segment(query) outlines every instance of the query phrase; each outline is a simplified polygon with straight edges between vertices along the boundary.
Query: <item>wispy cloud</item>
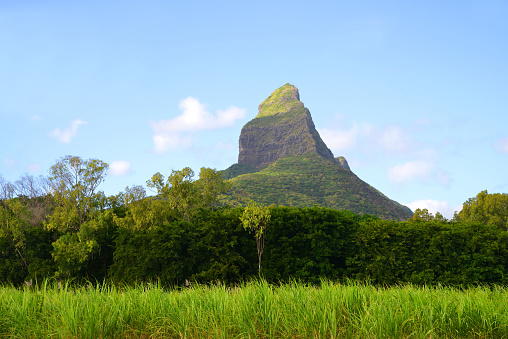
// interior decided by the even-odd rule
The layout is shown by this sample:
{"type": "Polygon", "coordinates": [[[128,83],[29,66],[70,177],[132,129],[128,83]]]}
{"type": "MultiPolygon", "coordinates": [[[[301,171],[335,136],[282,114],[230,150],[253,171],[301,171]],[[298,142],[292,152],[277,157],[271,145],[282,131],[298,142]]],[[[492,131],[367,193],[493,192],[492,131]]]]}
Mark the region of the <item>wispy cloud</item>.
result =
{"type": "Polygon", "coordinates": [[[27,171],[33,173],[40,172],[41,170],[41,166],[39,164],[35,163],[30,163],[26,168],[27,171]]]}
{"type": "Polygon", "coordinates": [[[77,120],[73,120],[69,126],[63,130],[59,129],[61,128],[56,128],[50,132],[48,134],[49,137],[54,138],[59,142],[67,144],[71,142],[73,138],[77,135],[78,128],[82,125],[86,125],[87,123],[88,122],[78,119],[77,120]]]}
{"type": "Polygon", "coordinates": [[[400,184],[415,180],[425,183],[437,183],[447,188],[451,186],[451,179],[448,173],[438,168],[433,162],[426,160],[417,160],[415,161],[411,161],[391,167],[388,172],[388,178],[390,182],[400,184]]]}
{"type": "MultiPolygon", "coordinates": [[[[413,126],[406,127],[395,124],[381,127],[365,122],[358,123],[354,122],[350,128],[345,127],[343,122],[344,118],[342,115],[337,115],[335,119],[339,122],[337,127],[317,128],[323,140],[333,152],[337,152],[352,151],[356,149],[369,150],[375,150],[389,154],[409,154],[418,146],[412,136],[413,126]]],[[[415,121],[415,126],[421,126],[428,122],[415,121]]]]}
{"type": "Polygon", "coordinates": [[[13,168],[17,163],[17,160],[8,156],[4,156],[3,161],[4,165],[9,168],[13,168]]]}
{"type": "Polygon", "coordinates": [[[346,128],[342,126],[343,124],[344,116],[337,114],[336,119],[340,121],[340,126],[337,128],[319,128],[317,129],[324,142],[333,151],[340,152],[353,149],[357,146],[359,142],[367,138],[371,135],[374,129],[373,125],[364,122],[360,123],[354,123],[351,128],[346,128]]]}
{"type": "Polygon", "coordinates": [[[415,143],[408,133],[406,129],[399,125],[390,125],[380,132],[380,134],[378,138],[379,144],[385,151],[392,153],[404,153],[408,152],[414,148],[415,143]]]}
{"type": "Polygon", "coordinates": [[[121,177],[132,173],[131,164],[130,162],[126,161],[113,161],[110,165],[109,167],[109,171],[111,175],[121,177]]]}
{"type": "Polygon", "coordinates": [[[188,97],[180,102],[179,107],[182,112],[178,117],[168,120],[150,121],[150,125],[153,131],[153,140],[156,153],[162,153],[173,148],[186,147],[190,145],[192,141],[191,133],[202,130],[216,129],[233,126],[236,120],[244,118],[246,113],[245,109],[232,106],[224,110],[217,110],[215,115],[211,113],[206,109],[206,105],[200,103],[198,99],[192,97],[188,97]]]}
{"type": "Polygon", "coordinates": [[[499,152],[504,153],[508,153],[508,137],[498,140],[495,144],[494,142],[494,146],[499,152]]]}

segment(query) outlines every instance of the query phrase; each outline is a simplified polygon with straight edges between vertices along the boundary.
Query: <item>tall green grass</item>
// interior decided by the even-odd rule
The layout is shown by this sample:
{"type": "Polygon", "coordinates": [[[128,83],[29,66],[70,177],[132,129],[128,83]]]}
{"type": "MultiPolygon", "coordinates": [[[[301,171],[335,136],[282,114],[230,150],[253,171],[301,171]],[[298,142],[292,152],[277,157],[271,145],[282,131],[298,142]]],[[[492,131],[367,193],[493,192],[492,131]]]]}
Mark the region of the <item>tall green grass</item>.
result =
{"type": "Polygon", "coordinates": [[[275,286],[259,281],[231,288],[222,285],[198,286],[181,290],[165,290],[156,284],[121,288],[109,285],[72,288],[69,284],[61,287],[46,282],[30,289],[0,288],[0,337],[4,338],[501,338],[508,337],[508,291],[503,288],[478,287],[462,290],[444,287],[435,288],[406,285],[398,287],[380,288],[365,284],[355,283],[341,284],[325,281],[318,287],[296,283],[275,286]]]}

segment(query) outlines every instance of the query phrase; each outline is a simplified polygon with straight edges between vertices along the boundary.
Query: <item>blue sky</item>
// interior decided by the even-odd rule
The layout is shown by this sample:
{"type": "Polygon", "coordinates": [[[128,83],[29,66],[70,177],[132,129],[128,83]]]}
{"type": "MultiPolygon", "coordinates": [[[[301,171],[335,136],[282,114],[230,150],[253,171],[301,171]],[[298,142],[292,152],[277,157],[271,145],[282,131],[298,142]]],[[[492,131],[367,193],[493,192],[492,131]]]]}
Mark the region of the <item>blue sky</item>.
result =
{"type": "Polygon", "coordinates": [[[257,107],[272,91],[288,82],[299,88],[301,101],[309,108],[318,131],[336,156],[344,155],[354,173],[389,197],[412,208],[428,208],[450,217],[467,199],[486,189],[491,193],[508,191],[508,1],[428,1],[422,2],[384,1],[255,1],[16,1],[4,0],[0,4],[0,175],[13,182],[23,174],[43,175],[61,156],[70,155],[100,159],[110,164],[110,172],[102,187],[106,194],[116,194],[128,186],[145,183],[155,172],[165,173],[188,166],[199,172],[200,166],[224,169],[237,161],[239,136],[242,126],[257,114],[257,107]]]}

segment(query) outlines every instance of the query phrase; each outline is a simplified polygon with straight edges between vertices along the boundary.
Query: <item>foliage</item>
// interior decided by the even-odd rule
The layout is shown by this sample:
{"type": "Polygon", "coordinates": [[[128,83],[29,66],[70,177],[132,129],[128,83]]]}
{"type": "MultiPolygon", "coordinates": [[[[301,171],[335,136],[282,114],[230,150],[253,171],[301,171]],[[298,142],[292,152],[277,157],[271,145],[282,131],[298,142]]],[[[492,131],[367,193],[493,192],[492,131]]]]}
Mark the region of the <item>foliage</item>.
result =
{"type": "Polygon", "coordinates": [[[147,186],[153,189],[164,199],[168,201],[171,208],[175,209],[183,220],[189,221],[199,208],[207,207],[213,209],[219,206],[218,195],[230,189],[230,184],[224,181],[220,172],[209,168],[201,168],[200,173],[199,180],[193,180],[194,172],[190,167],[186,167],[181,170],[172,170],[166,181],[162,174],[158,173],[154,174],[151,179],[147,181],[147,186]]]}
{"type": "Polygon", "coordinates": [[[196,183],[197,189],[200,194],[199,200],[200,204],[199,205],[204,208],[216,209],[220,206],[219,199],[220,194],[227,191],[231,189],[231,184],[222,178],[222,173],[214,169],[202,167],[200,171],[199,178],[196,183]]]}
{"type": "Polygon", "coordinates": [[[291,109],[303,108],[303,104],[299,100],[298,89],[294,86],[288,83],[274,91],[268,98],[259,105],[259,112],[256,118],[267,117],[275,115],[282,112],[287,112],[293,110],[291,109]]]}
{"type": "Polygon", "coordinates": [[[216,280],[227,282],[238,282],[247,269],[247,262],[245,258],[246,244],[251,244],[239,222],[240,209],[220,209],[216,211],[200,209],[195,216],[192,223],[179,220],[168,222],[158,226],[141,230],[119,229],[115,247],[114,262],[110,270],[110,275],[114,281],[130,282],[158,280],[165,285],[181,284],[186,280],[208,282],[216,280]]]}
{"type": "Polygon", "coordinates": [[[412,218],[408,219],[408,222],[428,222],[435,221],[440,222],[438,221],[446,222],[447,220],[442,214],[438,212],[434,215],[427,210],[429,209],[419,209],[418,207],[414,213],[412,218]]]}
{"type": "Polygon", "coordinates": [[[270,231],[267,235],[267,244],[265,254],[264,275],[271,281],[286,281],[293,278],[302,281],[309,281],[317,284],[320,278],[326,277],[332,279],[344,276],[346,267],[346,260],[350,254],[348,245],[352,240],[358,221],[364,218],[347,211],[339,211],[320,207],[302,208],[293,208],[280,206],[271,210],[270,231]]]}
{"type": "Polygon", "coordinates": [[[478,222],[483,224],[492,225],[508,231],[508,194],[489,194],[486,189],[477,195],[476,197],[468,199],[463,205],[462,211],[455,215],[455,220],[462,220],[478,222]]]}
{"type": "Polygon", "coordinates": [[[129,283],[159,280],[165,284],[182,284],[185,279],[191,277],[192,267],[188,254],[190,235],[189,230],[190,224],[184,220],[171,223],[137,231],[123,228],[119,228],[115,243],[114,260],[109,270],[112,281],[129,283]]]}
{"type": "Polygon", "coordinates": [[[52,198],[47,194],[45,178],[41,177],[37,178],[29,175],[23,175],[15,184],[5,181],[0,175],[0,237],[9,242],[13,249],[16,253],[21,267],[20,271],[25,275],[29,273],[30,260],[27,257],[26,232],[33,228],[40,227],[47,217],[52,207],[52,198]]]}
{"type": "Polygon", "coordinates": [[[247,230],[253,232],[256,240],[258,257],[258,270],[261,274],[261,260],[264,249],[267,230],[269,226],[271,214],[270,213],[270,207],[258,205],[252,200],[245,208],[242,215],[240,217],[243,227],[247,230]]]}
{"type": "Polygon", "coordinates": [[[310,207],[316,205],[341,210],[347,210],[360,214],[368,214],[387,219],[406,220],[413,215],[409,208],[400,205],[384,196],[378,191],[358,178],[354,173],[341,167],[337,164],[316,154],[305,154],[298,157],[288,157],[278,160],[259,172],[240,175],[230,180],[233,188],[221,198],[222,203],[234,206],[243,206],[250,200],[267,205],[273,204],[298,207],[310,207]]]}
{"type": "Polygon", "coordinates": [[[360,280],[367,279],[376,283],[389,284],[408,282],[419,284],[438,284],[465,285],[481,283],[496,284],[507,284],[508,250],[508,233],[477,223],[463,222],[459,223],[441,222],[400,222],[377,220],[359,223],[348,252],[352,254],[347,258],[347,276],[360,280]]]}
{"type": "MultiPolygon", "coordinates": [[[[216,170],[202,169],[199,180],[194,181],[191,176],[177,178],[169,184],[161,177],[155,176],[154,185],[163,193],[174,186],[182,190],[181,197],[191,190],[197,202],[188,218],[171,205],[171,200],[163,196],[147,197],[143,187],[131,187],[114,197],[97,196],[100,201],[77,228],[42,228],[45,217],[35,216],[38,206],[49,212],[53,211],[53,202],[62,203],[57,199],[22,194],[16,186],[0,179],[0,282],[18,286],[31,279],[36,282],[51,277],[71,279],[77,282],[90,281],[94,282],[107,281],[130,284],[158,281],[165,286],[221,281],[229,285],[254,278],[259,274],[263,256],[263,277],[271,282],[296,280],[318,284],[321,278],[342,280],[348,278],[367,280],[380,285],[390,285],[410,282],[414,284],[464,286],[478,284],[508,284],[508,232],[500,221],[504,220],[503,195],[489,195],[485,191],[467,202],[465,212],[450,222],[439,214],[433,215],[426,210],[417,210],[412,218],[405,222],[385,220],[370,215],[319,207],[262,206],[253,201],[245,207],[218,207],[217,194],[228,187],[216,170]],[[257,246],[258,269],[248,264],[255,261],[254,242],[257,246]]],[[[308,169],[313,158],[309,156],[294,162],[285,160],[258,173],[271,173],[272,177],[285,177],[288,173],[298,178],[301,169],[308,169]]],[[[56,222],[52,214],[49,222],[56,222]]],[[[55,214],[63,212],[56,207],[55,214]]]]}
{"type": "Polygon", "coordinates": [[[77,233],[82,225],[92,217],[95,211],[100,210],[104,201],[104,196],[101,192],[97,192],[97,188],[103,181],[106,175],[109,165],[100,160],[96,159],[84,160],[76,156],[65,156],[58,161],[51,167],[49,180],[52,188],[52,192],[56,203],[58,204],[47,226],[51,229],[57,229],[63,231],[70,231],[77,233]]]}
{"type": "Polygon", "coordinates": [[[245,174],[257,172],[265,168],[265,167],[258,168],[252,165],[246,164],[234,164],[225,170],[221,171],[223,180],[228,180],[243,174],[245,174]]]}

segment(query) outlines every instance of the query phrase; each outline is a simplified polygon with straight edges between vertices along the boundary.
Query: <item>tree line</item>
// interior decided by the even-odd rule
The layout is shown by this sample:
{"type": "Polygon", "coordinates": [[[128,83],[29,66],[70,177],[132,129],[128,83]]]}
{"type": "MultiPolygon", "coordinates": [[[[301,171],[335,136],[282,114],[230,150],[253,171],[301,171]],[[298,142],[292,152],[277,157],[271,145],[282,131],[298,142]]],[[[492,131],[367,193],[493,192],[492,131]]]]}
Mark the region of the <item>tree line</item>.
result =
{"type": "Polygon", "coordinates": [[[483,192],[465,202],[462,210],[448,221],[440,214],[433,215],[426,210],[417,210],[407,222],[398,222],[321,207],[303,208],[279,206],[262,206],[252,202],[243,207],[220,206],[220,195],[232,188],[219,171],[202,167],[197,180],[192,169],[172,170],[168,177],[156,172],[146,183],[157,195],[148,198],[143,186],[126,187],[125,191],[113,196],[106,196],[99,188],[107,174],[109,165],[99,160],[67,156],[60,159],[50,168],[48,177],[23,176],[12,184],[0,177],[0,282],[20,285],[24,281],[51,278],[98,282],[132,283],[158,280],[167,285],[179,285],[186,281],[234,283],[262,275],[266,280],[275,282],[294,279],[317,283],[321,278],[338,279],[361,279],[383,284],[407,282],[419,284],[447,284],[508,283],[508,195],[483,192]]]}

